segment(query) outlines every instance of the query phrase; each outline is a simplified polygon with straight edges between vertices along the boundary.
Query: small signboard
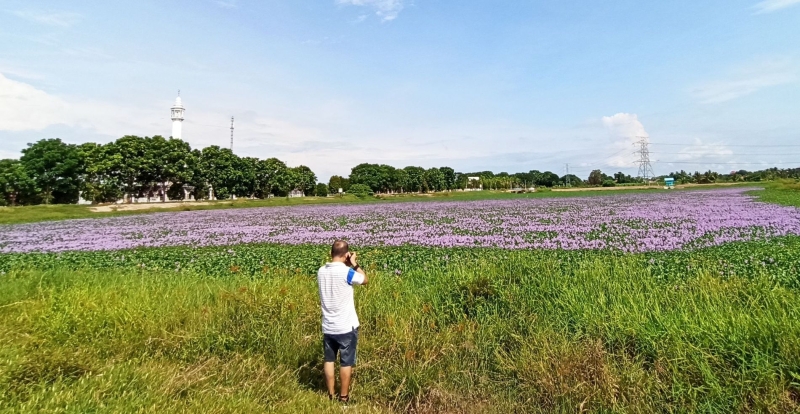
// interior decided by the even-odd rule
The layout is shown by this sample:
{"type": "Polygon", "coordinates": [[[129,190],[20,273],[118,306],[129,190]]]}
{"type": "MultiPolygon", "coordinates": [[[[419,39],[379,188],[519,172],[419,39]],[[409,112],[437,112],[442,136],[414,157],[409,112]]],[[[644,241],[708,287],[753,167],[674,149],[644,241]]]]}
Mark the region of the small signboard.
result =
{"type": "Polygon", "coordinates": [[[664,179],[665,183],[665,187],[666,189],[670,189],[674,188],[674,178],[668,177],[664,179]]]}

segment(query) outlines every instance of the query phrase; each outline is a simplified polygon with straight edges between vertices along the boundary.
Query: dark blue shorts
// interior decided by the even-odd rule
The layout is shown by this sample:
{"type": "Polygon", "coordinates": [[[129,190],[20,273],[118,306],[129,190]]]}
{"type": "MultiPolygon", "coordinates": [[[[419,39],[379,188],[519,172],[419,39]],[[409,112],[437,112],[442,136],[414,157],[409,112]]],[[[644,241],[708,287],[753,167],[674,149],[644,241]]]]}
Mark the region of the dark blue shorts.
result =
{"type": "Polygon", "coordinates": [[[356,361],[356,351],[358,339],[358,327],[352,331],[344,334],[323,334],[324,362],[336,362],[337,352],[340,357],[340,365],[343,367],[351,367],[355,365],[356,361]]]}

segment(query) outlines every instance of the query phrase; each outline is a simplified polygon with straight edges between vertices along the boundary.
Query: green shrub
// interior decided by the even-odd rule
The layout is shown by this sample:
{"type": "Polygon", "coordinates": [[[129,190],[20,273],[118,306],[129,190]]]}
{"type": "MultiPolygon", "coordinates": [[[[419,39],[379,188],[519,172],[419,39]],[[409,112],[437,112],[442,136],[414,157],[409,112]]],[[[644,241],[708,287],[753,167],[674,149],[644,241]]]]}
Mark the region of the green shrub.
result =
{"type": "Polygon", "coordinates": [[[615,187],[617,183],[612,180],[604,180],[602,183],[602,187],[615,187]]]}
{"type": "Polygon", "coordinates": [[[356,196],[360,198],[364,198],[375,195],[371,188],[366,185],[362,184],[354,184],[349,189],[348,193],[356,196]]]}

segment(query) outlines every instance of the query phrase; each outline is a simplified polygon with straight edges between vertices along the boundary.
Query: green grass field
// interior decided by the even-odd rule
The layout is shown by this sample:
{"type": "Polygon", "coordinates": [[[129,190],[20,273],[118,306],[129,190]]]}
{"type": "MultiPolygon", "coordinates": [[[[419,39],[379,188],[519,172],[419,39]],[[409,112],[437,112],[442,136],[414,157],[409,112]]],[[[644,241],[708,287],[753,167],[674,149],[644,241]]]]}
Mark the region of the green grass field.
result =
{"type": "MultiPolygon", "coordinates": [[[[505,251],[473,249],[366,249],[363,254],[374,283],[359,290],[356,299],[363,326],[354,393],[356,412],[573,412],[581,408],[595,412],[791,412],[800,409],[800,299],[797,288],[800,237],[772,243],[740,243],[708,249],[696,257],[687,253],[618,255],[595,252],[505,251]],[[775,264],[750,266],[748,258],[777,257],[775,264]],[[399,277],[395,268],[410,259],[399,277]]],[[[212,258],[175,272],[176,256],[189,263],[188,248],[142,250],[124,265],[115,253],[18,256],[4,266],[0,286],[0,411],[16,412],[339,412],[342,408],[327,401],[322,386],[318,299],[311,269],[324,260],[325,247],[239,246],[234,256],[221,247],[198,251],[194,257],[212,258]],[[270,258],[262,268],[257,258],[270,258]]]]}
{"type": "MultiPolygon", "coordinates": [[[[800,237],[792,236],[765,241],[728,244],[696,251],[629,254],[598,251],[512,251],[472,248],[441,249],[410,247],[358,249],[373,281],[357,291],[356,300],[362,327],[351,412],[373,413],[413,412],[530,413],[569,412],[800,412],[800,237]]],[[[342,412],[342,406],[328,401],[322,385],[320,317],[314,271],[326,259],[326,246],[243,245],[195,249],[191,247],[137,249],[128,251],[0,255],[0,412],[155,412],[278,413],[342,412]]],[[[783,182],[755,192],[762,200],[800,206],[800,192],[783,182]]]]}

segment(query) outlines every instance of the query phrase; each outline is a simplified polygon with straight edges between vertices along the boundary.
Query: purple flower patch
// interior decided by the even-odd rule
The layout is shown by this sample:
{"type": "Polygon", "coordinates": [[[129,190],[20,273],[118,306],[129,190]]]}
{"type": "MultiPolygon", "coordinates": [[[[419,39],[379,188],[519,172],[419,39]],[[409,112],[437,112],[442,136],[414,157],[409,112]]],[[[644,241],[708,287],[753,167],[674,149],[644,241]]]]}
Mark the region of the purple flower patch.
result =
{"type": "Polygon", "coordinates": [[[339,237],[357,246],[382,246],[414,245],[436,247],[495,247],[509,249],[605,249],[629,252],[660,251],[710,246],[735,241],[757,240],[784,235],[800,235],[800,209],[758,202],[744,193],[750,189],[737,188],[720,190],[674,191],[656,191],[633,194],[585,197],[494,200],[459,202],[431,202],[283,207],[197,211],[0,226],[0,252],[53,252],[79,250],[114,250],[140,247],[233,245],[242,243],[327,244],[339,237]]]}

